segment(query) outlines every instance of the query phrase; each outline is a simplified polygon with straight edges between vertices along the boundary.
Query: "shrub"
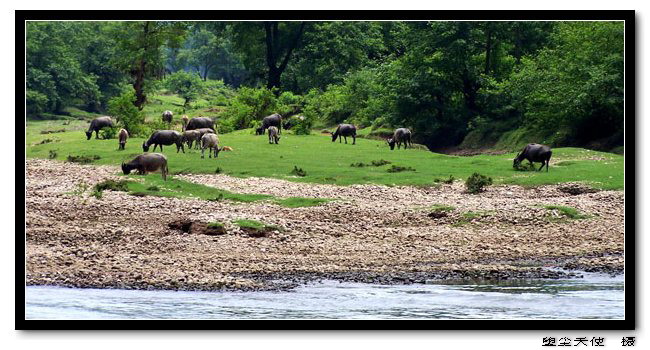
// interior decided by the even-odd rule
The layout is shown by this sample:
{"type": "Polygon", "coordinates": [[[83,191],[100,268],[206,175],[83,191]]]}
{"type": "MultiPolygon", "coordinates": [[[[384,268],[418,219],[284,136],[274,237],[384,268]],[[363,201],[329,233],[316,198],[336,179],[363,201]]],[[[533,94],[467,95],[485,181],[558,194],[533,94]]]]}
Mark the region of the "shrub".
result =
{"type": "Polygon", "coordinates": [[[415,171],[417,170],[413,168],[409,166],[410,167],[405,167],[393,165],[392,164],[391,168],[387,169],[387,172],[392,173],[394,173],[406,171],[415,171]]]}
{"type": "Polygon", "coordinates": [[[121,180],[117,181],[109,179],[96,184],[93,189],[92,195],[99,199],[102,195],[103,191],[106,190],[121,191],[126,192],[128,191],[127,180],[121,180]]]}
{"type": "Polygon", "coordinates": [[[237,90],[237,95],[230,100],[227,110],[221,113],[222,116],[230,120],[234,129],[241,129],[248,128],[253,120],[259,120],[266,116],[275,113],[278,105],[276,97],[271,90],[264,88],[256,88],[242,87],[237,90]]]}
{"type": "Polygon", "coordinates": [[[100,134],[101,139],[115,139],[118,132],[118,127],[108,127],[106,128],[101,129],[100,134]]]}
{"type": "Polygon", "coordinates": [[[55,159],[57,156],[58,155],[56,150],[49,150],[48,158],[51,159],[55,159]]]}
{"type": "Polygon", "coordinates": [[[66,161],[69,162],[84,164],[87,164],[99,159],[101,159],[101,157],[97,155],[87,156],[78,156],[68,155],[66,161]]]}
{"type": "Polygon", "coordinates": [[[492,178],[482,175],[478,173],[473,173],[466,181],[465,185],[468,193],[475,194],[479,193],[484,191],[484,187],[492,184],[492,178]]]}
{"type": "Polygon", "coordinates": [[[446,179],[442,179],[438,178],[434,179],[435,184],[436,183],[440,183],[441,182],[447,184],[451,184],[453,183],[455,179],[453,175],[451,175],[446,179]]]}
{"type": "Polygon", "coordinates": [[[303,177],[307,175],[306,171],[305,171],[301,168],[299,168],[296,166],[293,167],[295,168],[291,171],[291,175],[292,174],[303,177]]]}
{"type": "Polygon", "coordinates": [[[108,105],[108,113],[116,118],[118,123],[129,132],[129,135],[138,136],[142,135],[142,126],[144,123],[144,115],[134,104],[136,97],[133,88],[131,87],[120,95],[109,100],[108,105]]]}

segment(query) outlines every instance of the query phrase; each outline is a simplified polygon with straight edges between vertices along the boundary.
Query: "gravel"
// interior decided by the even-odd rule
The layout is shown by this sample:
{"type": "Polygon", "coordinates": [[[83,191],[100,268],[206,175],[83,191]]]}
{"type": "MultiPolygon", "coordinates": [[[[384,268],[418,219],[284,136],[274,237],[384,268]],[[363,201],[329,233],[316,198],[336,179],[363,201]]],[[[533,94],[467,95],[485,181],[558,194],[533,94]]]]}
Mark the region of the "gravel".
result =
{"type": "Polygon", "coordinates": [[[261,193],[283,198],[293,196],[336,199],[315,207],[285,208],[268,201],[246,203],[153,197],[136,197],[123,192],[106,191],[100,200],[89,195],[93,185],[106,179],[118,179],[119,167],[70,164],[40,159],[28,159],[27,163],[26,222],[26,278],[29,285],[60,285],[82,287],[201,290],[253,290],[287,288],[307,280],[324,278],[375,283],[424,283],[428,280],[446,278],[508,279],[513,278],[556,278],[568,275],[548,268],[561,268],[622,273],[624,261],[624,193],[620,191],[602,191],[575,195],[563,192],[559,186],[545,186],[529,189],[517,186],[492,186],[479,195],[465,194],[462,182],[430,188],[369,185],[338,186],[299,183],[267,178],[237,178],[224,175],[181,175],[177,178],[240,193],[261,193]],[[167,226],[174,220],[221,221],[228,233],[216,236],[186,233],[167,226]],[[277,226],[278,230],[264,237],[250,237],[232,222],[239,219],[251,219],[277,226]],[[548,205],[571,206],[590,217],[582,220],[569,220],[557,211],[543,208],[548,205]],[[446,216],[430,215],[433,204],[453,207],[446,216]]]}

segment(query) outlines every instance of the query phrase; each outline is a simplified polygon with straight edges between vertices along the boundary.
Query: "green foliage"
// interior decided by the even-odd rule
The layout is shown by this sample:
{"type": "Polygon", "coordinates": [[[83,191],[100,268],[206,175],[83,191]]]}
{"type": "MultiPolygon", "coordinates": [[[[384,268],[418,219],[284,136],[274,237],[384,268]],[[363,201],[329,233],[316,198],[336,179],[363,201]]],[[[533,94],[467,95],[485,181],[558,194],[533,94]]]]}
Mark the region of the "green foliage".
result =
{"type": "Polygon", "coordinates": [[[120,127],[107,127],[100,130],[100,138],[103,139],[112,139],[116,138],[119,128],[120,127]]]}
{"type": "Polygon", "coordinates": [[[231,99],[226,111],[221,114],[222,118],[229,120],[234,129],[242,129],[249,128],[254,120],[260,120],[269,115],[273,114],[277,109],[277,99],[271,90],[264,88],[254,88],[242,87],[237,90],[237,95],[231,99]]]}
{"type": "Polygon", "coordinates": [[[122,126],[131,136],[142,135],[145,130],[143,129],[144,115],[134,104],[136,98],[135,96],[135,92],[132,88],[128,88],[120,95],[111,99],[108,103],[108,112],[117,119],[118,124],[122,126]]]}
{"type": "Polygon", "coordinates": [[[435,177],[434,182],[437,183],[453,184],[453,183],[455,179],[453,175],[449,175],[449,177],[445,179],[436,178],[435,177]]]}
{"type": "Polygon", "coordinates": [[[48,157],[48,159],[56,159],[56,158],[58,154],[56,150],[49,150],[48,157]]]}
{"type": "Polygon", "coordinates": [[[484,187],[492,185],[493,181],[491,177],[488,177],[475,172],[469,177],[467,179],[465,183],[467,192],[472,194],[476,194],[484,191],[484,187]]]}
{"type": "Polygon", "coordinates": [[[431,211],[436,212],[449,212],[455,210],[455,207],[447,205],[437,204],[435,204],[430,207],[431,211]]]}
{"type": "Polygon", "coordinates": [[[183,71],[179,71],[168,76],[165,80],[165,84],[168,89],[185,99],[184,107],[188,108],[191,101],[195,101],[206,89],[205,85],[201,79],[197,74],[194,74],[183,71]]]}
{"type": "Polygon", "coordinates": [[[622,22],[561,22],[551,36],[552,45],[543,49],[534,57],[524,57],[521,69],[513,73],[511,79],[503,88],[511,92],[514,105],[524,112],[525,122],[538,129],[554,130],[565,127],[572,131],[565,135],[565,142],[582,142],[622,132],[623,124],[623,44],[624,30],[622,22]]]}

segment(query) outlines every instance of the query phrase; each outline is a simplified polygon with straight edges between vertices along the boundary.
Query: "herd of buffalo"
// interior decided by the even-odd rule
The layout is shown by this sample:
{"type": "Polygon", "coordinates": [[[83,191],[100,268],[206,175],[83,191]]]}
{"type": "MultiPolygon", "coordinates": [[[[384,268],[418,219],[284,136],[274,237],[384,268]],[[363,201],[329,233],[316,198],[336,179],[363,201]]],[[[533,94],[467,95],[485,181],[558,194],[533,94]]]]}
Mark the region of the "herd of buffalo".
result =
{"type": "MultiPolygon", "coordinates": [[[[152,144],[154,152],[159,147],[161,152],[164,146],[176,145],[177,153],[181,151],[185,153],[185,144],[190,148],[201,149],[201,158],[204,158],[204,151],[208,149],[209,158],[217,158],[220,151],[225,150],[232,150],[228,147],[219,147],[219,140],[215,130],[215,122],[209,117],[196,117],[189,119],[186,115],[182,115],[182,131],[170,130],[157,130],[142,145],[143,152],[148,152],[152,144]]],[[[165,181],[168,173],[167,160],[163,154],[159,153],[143,153],[127,163],[122,163],[122,169],[125,175],[135,170],[140,174],[160,170],[165,181]]],[[[528,160],[530,164],[541,161],[542,165],[538,170],[539,172],[545,165],[547,173],[552,152],[549,146],[532,143],[526,146],[517,155],[513,161],[513,167],[517,168],[523,160],[528,160]]],[[[279,144],[282,127],[282,115],[274,114],[264,118],[260,127],[256,129],[256,135],[264,135],[268,129],[268,139],[270,144],[279,144]]],[[[399,150],[403,145],[404,149],[412,147],[411,138],[412,132],[407,128],[398,128],[394,132],[392,137],[387,140],[390,149],[394,150],[396,144],[399,150]]],[[[352,145],[356,144],[356,138],[357,128],[351,124],[340,124],[332,134],[332,142],[344,140],[347,145],[347,137],[352,137],[352,145]]],[[[94,131],[97,139],[100,129],[107,127],[113,127],[112,117],[104,116],[92,120],[86,134],[88,140],[90,140],[94,131]]],[[[122,129],[118,132],[119,150],[124,150],[129,136],[127,130],[122,129]]],[[[171,124],[174,114],[169,110],[163,112],[162,121],[171,124]]],[[[290,121],[283,124],[286,129],[291,127],[290,121]]]]}

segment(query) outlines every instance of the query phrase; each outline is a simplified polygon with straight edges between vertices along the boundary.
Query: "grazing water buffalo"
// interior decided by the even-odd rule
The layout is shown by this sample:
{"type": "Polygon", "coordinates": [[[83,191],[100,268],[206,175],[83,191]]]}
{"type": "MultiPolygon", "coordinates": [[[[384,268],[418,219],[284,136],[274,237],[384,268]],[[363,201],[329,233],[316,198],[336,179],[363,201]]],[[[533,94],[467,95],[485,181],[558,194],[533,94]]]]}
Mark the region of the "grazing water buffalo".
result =
{"type": "Polygon", "coordinates": [[[183,140],[182,141],[187,144],[189,149],[191,149],[195,141],[197,146],[197,148],[200,141],[200,139],[202,135],[200,131],[198,130],[187,130],[183,132],[182,136],[183,140]]]}
{"type": "Polygon", "coordinates": [[[172,122],[173,118],[173,114],[171,111],[167,110],[163,112],[162,117],[162,121],[168,123],[168,124],[172,122]]]}
{"type": "Polygon", "coordinates": [[[347,145],[347,137],[352,135],[353,139],[353,144],[356,144],[356,128],[354,125],[348,124],[339,124],[336,130],[332,135],[332,142],[335,142],[336,139],[339,138],[339,142],[341,142],[341,137],[345,138],[345,142],[347,145]]]}
{"type": "Polygon", "coordinates": [[[182,131],[186,131],[186,129],[189,119],[187,115],[183,115],[182,118],[182,131]]]}
{"type": "Polygon", "coordinates": [[[541,171],[545,164],[548,173],[549,162],[552,155],[552,152],[549,146],[538,144],[531,143],[525,146],[523,150],[514,158],[513,165],[515,168],[525,159],[529,161],[531,165],[535,162],[541,162],[542,166],[536,171],[541,171]]]}
{"type": "Polygon", "coordinates": [[[123,150],[125,149],[125,145],[129,136],[128,132],[124,129],[120,129],[119,133],[118,134],[119,146],[119,150],[123,150]]]}
{"type": "Polygon", "coordinates": [[[123,162],[121,166],[124,174],[129,174],[133,170],[137,170],[139,175],[143,175],[149,172],[160,170],[162,174],[163,179],[166,180],[166,177],[169,172],[167,165],[167,158],[163,154],[157,153],[148,153],[146,154],[139,155],[131,161],[127,163],[123,162]]]}
{"type": "Polygon", "coordinates": [[[163,145],[169,145],[176,144],[177,148],[177,154],[181,149],[184,153],[183,139],[182,135],[178,131],[170,130],[160,130],[153,133],[147,141],[143,142],[143,151],[148,152],[150,145],[154,145],[153,151],[155,151],[156,147],[160,146],[160,151],[163,152],[163,145]]]}
{"type": "Polygon", "coordinates": [[[217,135],[209,133],[203,135],[201,139],[201,144],[202,154],[201,158],[204,158],[204,152],[206,148],[209,148],[209,157],[212,158],[212,153],[214,150],[214,157],[217,158],[219,152],[223,149],[218,147],[218,143],[219,141],[217,135]]]}
{"type": "Polygon", "coordinates": [[[87,137],[87,140],[90,140],[91,137],[93,132],[97,133],[96,134],[96,139],[99,139],[98,134],[99,130],[105,127],[113,127],[113,123],[111,117],[107,116],[103,116],[105,117],[99,117],[92,120],[90,124],[89,129],[85,132],[87,137]]]}
{"type": "Polygon", "coordinates": [[[276,113],[266,117],[262,120],[262,125],[258,128],[256,130],[256,135],[262,135],[265,133],[266,129],[270,127],[270,126],[274,126],[278,128],[278,133],[281,134],[282,122],[282,116],[276,113]]]}
{"type": "Polygon", "coordinates": [[[269,137],[269,144],[274,144],[272,143],[278,144],[280,137],[278,134],[278,129],[274,126],[270,126],[268,129],[269,137]]]}
{"type": "Polygon", "coordinates": [[[196,117],[191,119],[190,119],[186,126],[185,130],[191,130],[203,128],[209,128],[214,130],[214,123],[212,119],[207,117],[196,117]]]}
{"type": "Polygon", "coordinates": [[[399,128],[396,129],[392,138],[387,141],[389,146],[391,150],[394,150],[395,145],[397,144],[397,148],[399,149],[403,142],[405,150],[408,146],[412,147],[411,138],[411,131],[407,128],[399,128]]]}
{"type": "Polygon", "coordinates": [[[198,149],[200,145],[200,141],[203,135],[208,134],[216,134],[214,130],[210,128],[200,128],[195,130],[200,133],[196,145],[196,149],[198,149]]]}

